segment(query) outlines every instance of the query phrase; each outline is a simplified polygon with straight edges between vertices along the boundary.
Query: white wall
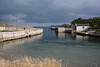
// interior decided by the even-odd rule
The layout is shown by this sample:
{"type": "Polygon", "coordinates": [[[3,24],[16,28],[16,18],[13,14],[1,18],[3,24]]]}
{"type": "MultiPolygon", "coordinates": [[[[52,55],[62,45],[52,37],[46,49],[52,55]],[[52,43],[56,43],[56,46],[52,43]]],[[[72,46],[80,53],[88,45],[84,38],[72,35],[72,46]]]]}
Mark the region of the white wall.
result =
{"type": "Polygon", "coordinates": [[[89,29],[87,28],[90,28],[90,26],[76,26],[76,31],[79,32],[85,31],[89,29]],[[84,27],[84,28],[83,29],[83,27],[84,27]]]}
{"type": "Polygon", "coordinates": [[[5,30],[5,27],[0,27],[0,30],[5,30]]]}
{"type": "Polygon", "coordinates": [[[25,30],[12,32],[0,32],[0,39],[6,40],[10,39],[14,39],[12,38],[16,39],[17,38],[26,37],[26,35],[34,35],[38,34],[43,33],[43,29],[35,29],[33,30],[25,30]]]}
{"type": "Polygon", "coordinates": [[[65,32],[65,28],[63,27],[58,27],[58,32],[65,32]]]}

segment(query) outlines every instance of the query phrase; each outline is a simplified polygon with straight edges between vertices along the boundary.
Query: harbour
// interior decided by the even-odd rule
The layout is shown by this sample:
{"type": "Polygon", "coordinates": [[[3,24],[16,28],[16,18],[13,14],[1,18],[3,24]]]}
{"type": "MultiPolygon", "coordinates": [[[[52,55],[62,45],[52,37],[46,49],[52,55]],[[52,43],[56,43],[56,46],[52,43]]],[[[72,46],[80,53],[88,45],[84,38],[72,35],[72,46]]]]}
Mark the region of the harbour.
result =
{"type": "Polygon", "coordinates": [[[100,67],[100,0],[75,0],[0,0],[0,67],[100,67]]]}
{"type": "Polygon", "coordinates": [[[42,57],[46,57],[58,59],[62,59],[63,64],[67,64],[68,67],[89,67],[91,66],[96,67],[96,65],[99,65],[100,61],[100,39],[98,38],[80,35],[76,35],[68,33],[57,33],[53,30],[49,30],[49,28],[45,28],[47,27],[43,28],[43,33],[39,35],[33,36],[29,38],[25,38],[14,40],[2,42],[0,44],[0,57],[3,58],[9,59],[13,59],[17,57],[17,58],[21,56],[29,56],[35,58],[42,57]]]}
{"type": "Polygon", "coordinates": [[[26,30],[22,30],[11,32],[0,32],[0,42],[11,40],[22,38],[26,37],[30,37],[34,35],[38,35],[42,33],[43,33],[43,29],[39,28],[31,28],[26,30]]]}

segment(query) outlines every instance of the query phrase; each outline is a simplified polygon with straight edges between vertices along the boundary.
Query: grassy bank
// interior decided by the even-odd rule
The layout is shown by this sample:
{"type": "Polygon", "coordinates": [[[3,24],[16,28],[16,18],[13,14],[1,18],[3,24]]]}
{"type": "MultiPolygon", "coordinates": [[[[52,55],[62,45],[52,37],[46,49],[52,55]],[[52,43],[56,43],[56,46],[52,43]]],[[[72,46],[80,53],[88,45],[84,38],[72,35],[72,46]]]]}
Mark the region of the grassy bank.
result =
{"type": "Polygon", "coordinates": [[[4,30],[0,31],[1,32],[15,32],[15,30],[13,31],[7,30],[4,30]]]}
{"type": "Polygon", "coordinates": [[[11,61],[9,60],[1,59],[0,62],[0,67],[62,67],[62,63],[61,60],[52,59],[48,58],[39,58],[35,59],[30,57],[23,57],[25,58],[20,58],[16,60],[11,61]]]}

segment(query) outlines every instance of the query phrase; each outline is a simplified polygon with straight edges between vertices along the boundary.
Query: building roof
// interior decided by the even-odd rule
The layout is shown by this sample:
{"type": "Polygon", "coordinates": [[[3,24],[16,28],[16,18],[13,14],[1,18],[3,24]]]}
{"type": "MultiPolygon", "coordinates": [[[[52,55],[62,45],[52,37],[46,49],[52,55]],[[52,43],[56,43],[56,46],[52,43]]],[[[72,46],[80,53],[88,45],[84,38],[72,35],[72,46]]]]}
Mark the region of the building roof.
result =
{"type": "Polygon", "coordinates": [[[77,26],[91,26],[88,24],[74,24],[77,26]]]}

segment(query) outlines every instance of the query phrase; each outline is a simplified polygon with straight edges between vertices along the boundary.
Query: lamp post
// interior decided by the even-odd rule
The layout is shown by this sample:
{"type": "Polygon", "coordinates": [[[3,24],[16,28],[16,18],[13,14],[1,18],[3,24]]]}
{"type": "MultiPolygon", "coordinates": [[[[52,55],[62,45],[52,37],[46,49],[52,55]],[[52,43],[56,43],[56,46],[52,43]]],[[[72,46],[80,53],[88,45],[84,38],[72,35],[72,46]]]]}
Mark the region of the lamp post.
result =
{"type": "Polygon", "coordinates": [[[17,15],[16,17],[16,24],[17,22],[17,15]]]}
{"type": "MultiPolygon", "coordinates": [[[[16,24],[17,22],[17,15],[16,17],[16,24]]],[[[16,29],[17,31],[17,26],[16,29]]]]}

